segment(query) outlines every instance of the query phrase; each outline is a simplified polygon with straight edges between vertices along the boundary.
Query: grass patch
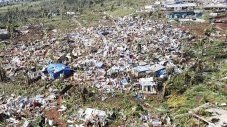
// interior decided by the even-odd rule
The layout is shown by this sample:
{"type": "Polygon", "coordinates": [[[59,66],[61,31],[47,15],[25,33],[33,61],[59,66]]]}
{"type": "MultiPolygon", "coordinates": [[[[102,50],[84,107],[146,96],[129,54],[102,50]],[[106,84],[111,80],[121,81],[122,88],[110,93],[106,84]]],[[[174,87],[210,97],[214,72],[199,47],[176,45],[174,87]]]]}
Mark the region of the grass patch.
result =
{"type": "Polygon", "coordinates": [[[167,101],[168,106],[171,108],[178,108],[185,105],[187,98],[184,96],[175,96],[174,95],[170,96],[170,97],[167,101]]]}
{"type": "Polygon", "coordinates": [[[31,95],[36,96],[34,95],[41,94],[43,91],[42,92],[43,88],[44,87],[37,85],[33,84],[35,85],[31,87],[32,86],[16,83],[18,84],[8,83],[1,83],[0,88],[0,93],[4,93],[4,95],[8,95],[15,94],[16,96],[20,95],[21,96],[27,96],[31,95]]]}
{"type": "Polygon", "coordinates": [[[135,12],[135,9],[131,8],[130,8],[122,7],[124,8],[120,8],[113,10],[115,11],[109,11],[106,13],[116,18],[119,17],[121,17],[126,16],[135,12]]]}
{"type": "Polygon", "coordinates": [[[83,26],[87,27],[91,26],[95,26],[99,24],[99,20],[101,19],[103,15],[99,13],[87,12],[85,14],[81,15],[78,19],[78,20],[81,24],[83,26]]]}
{"type": "Polygon", "coordinates": [[[43,2],[45,1],[41,0],[40,1],[36,1],[23,3],[19,4],[9,5],[1,7],[0,8],[0,13],[4,13],[9,12],[7,11],[13,9],[18,8],[20,10],[25,10],[31,7],[32,7],[33,10],[36,10],[38,6],[39,5],[43,2]]]}
{"type": "Polygon", "coordinates": [[[61,16],[55,16],[57,17],[49,18],[33,18],[29,19],[29,22],[34,24],[35,23],[39,24],[41,23],[47,28],[55,28],[60,30],[61,31],[65,33],[69,32],[73,30],[79,26],[78,23],[77,23],[71,18],[67,17],[66,16],[63,20],[61,16]]]}

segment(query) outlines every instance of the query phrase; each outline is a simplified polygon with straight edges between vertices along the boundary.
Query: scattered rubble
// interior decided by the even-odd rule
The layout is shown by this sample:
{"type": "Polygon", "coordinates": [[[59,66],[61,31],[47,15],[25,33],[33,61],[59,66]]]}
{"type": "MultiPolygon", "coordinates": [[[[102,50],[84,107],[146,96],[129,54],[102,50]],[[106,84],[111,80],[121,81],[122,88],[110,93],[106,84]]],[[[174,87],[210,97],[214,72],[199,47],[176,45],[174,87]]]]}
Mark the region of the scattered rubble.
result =
{"type": "Polygon", "coordinates": [[[216,106],[217,105],[213,105],[211,104],[207,103],[194,109],[188,112],[192,115],[192,116],[203,122],[204,122],[210,127],[222,127],[227,126],[227,111],[216,106]],[[197,115],[197,112],[200,110],[204,110],[206,112],[212,114],[209,116],[203,116],[197,115]]]}
{"type": "Polygon", "coordinates": [[[103,111],[95,109],[87,108],[86,110],[80,109],[78,112],[79,116],[78,114],[79,119],[84,120],[82,121],[86,122],[86,126],[106,126],[107,124],[107,115],[105,111],[103,111]],[[96,124],[98,125],[95,125],[96,124]]]}

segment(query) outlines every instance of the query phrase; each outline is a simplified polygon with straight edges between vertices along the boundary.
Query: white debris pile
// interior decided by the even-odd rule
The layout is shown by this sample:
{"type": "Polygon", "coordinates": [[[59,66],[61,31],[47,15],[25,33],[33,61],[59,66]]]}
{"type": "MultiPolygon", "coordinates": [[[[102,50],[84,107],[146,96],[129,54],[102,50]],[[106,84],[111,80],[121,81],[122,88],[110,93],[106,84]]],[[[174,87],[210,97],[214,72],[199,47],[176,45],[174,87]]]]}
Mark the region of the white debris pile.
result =
{"type": "Polygon", "coordinates": [[[105,126],[107,123],[107,115],[105,111],[95,109],[89,108],[85,109],[87,110],[80,109],[78,112],[78,115],[79,119],[85,122],[88,122],[92,124],[97,124],[98,122],[101,126],[105,126]]]}

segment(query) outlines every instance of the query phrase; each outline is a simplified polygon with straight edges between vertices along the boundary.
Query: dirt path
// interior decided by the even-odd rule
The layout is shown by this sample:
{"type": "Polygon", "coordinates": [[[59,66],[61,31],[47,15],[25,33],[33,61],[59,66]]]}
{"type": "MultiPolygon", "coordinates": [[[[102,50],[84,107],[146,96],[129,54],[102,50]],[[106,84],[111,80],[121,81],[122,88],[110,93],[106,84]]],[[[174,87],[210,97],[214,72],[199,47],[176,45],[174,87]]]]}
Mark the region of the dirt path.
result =
{"type": "Polygon", "coordinates": [[[47,111],[45,111],[45,117],[49,119],[54,121],[54,123],[55,123],[60,127],[67,127],[67,125],[66,121],[65,121],[59,118],[61,118],[61,112],[58,111],[58,110],[60,107],[63,101],[62,95],[61,97],[60,95],[57,101],[57,105],[59,105],[55,108],[53,108],[47,111]]]}

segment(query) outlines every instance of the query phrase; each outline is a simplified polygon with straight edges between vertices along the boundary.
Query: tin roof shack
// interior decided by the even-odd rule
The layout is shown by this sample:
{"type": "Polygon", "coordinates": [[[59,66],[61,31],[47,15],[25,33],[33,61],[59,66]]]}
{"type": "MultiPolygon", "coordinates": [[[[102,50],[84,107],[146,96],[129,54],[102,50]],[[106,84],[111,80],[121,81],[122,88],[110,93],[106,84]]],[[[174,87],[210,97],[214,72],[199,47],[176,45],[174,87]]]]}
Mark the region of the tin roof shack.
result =
{"type": "Polygon", "coordinates": [[[140,87],[143,93],[146,94],[156,94],[157,93],[156,88],[157,84],[154,82],[153,77],[149,77],[151,78],[140,78],[139,81],[140,87]]]}
{"type": "Polygon", "coordinates": [[[9,32],[5,29],[0,29],[0,40],[3,40],[11,38],[10,37],[10,36],[9,32]]]}
{"type": "Polygon", "coordinates": [[[69,67],[63,64],[49,64],[47,68],[47,72],[48,72],[51,78],[52,79],[56,79],[60,77],[67,77],[73,74],[73,70],[69,67]]]}

